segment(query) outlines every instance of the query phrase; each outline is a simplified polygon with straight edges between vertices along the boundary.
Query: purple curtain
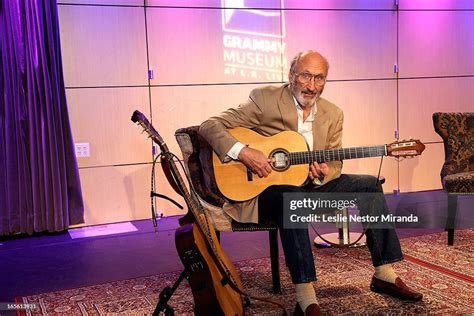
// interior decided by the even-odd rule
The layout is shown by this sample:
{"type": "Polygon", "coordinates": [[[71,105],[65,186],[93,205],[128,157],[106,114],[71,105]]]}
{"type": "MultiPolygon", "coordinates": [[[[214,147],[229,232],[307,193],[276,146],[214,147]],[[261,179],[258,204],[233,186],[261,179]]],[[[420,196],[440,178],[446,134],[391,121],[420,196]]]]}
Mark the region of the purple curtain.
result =
{"type": "Polygon", "coordinates": [[[1,62],[0,81],[0,236],[15,233],[54,232],[67,229],[69,225],[82,223],[84,210],[77,163],[74,153],[74,146],[68,117],[61,58],[57,7],[56,0],[0,0],[0,58],[1,62]]]}

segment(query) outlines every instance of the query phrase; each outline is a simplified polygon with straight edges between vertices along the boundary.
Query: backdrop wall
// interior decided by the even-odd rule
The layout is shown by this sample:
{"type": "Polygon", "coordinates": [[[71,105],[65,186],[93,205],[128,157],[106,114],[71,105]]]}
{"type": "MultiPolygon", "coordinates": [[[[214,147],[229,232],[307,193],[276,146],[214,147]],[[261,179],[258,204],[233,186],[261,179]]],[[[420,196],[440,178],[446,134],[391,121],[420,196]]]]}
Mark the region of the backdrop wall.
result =
{"type": "MultiPolygon", "coordinates": [[[[471,111],[474,92],[474,2],[467,0],[400,0],[397,7],[392,0],[265,0],[195,0],[183,1],[161,0],[60,0],[59,7],[63,64],[71,122],[75,143],[90,142],[91,157],[78,159],[88,225],[146,218],[150,218],[149,193],[152,155],[151,144],[130,122],[131,113],[136,109],[153,118],[153,123],[174,153],[181,155],[173,134],[180,127],[199,124],[208,117],[246,100],[251,89],[268,84],[278,85],[287,81],[288,65],[294,55],[302,50],[315,49],[324,54],[330,62],[330,73],[323,96],[337,104],[345,111],[343,146],[356,146],[382,144],[392,141],[397,131],[401,137],[418,137],[428,146],[421,157],[398,162],[390,158],[384,158],[382,174],[387,179],[384,189],[389,192],[399,188],[402,192],[441,189],[439,174],[444,158],[442,141],[433,130],[431,116],[436,111],[471,111]],[[148,69],[153,70],[153,78],[148,81],[148,69]]],[[[377,174],[380,158],[345,161],[343,172],[377,174]]],[[[181,202],[158,171],[157,187],[159,191],[181,202]]],[[[182,212],[169,203],[158,201],[158,209],[167,216],[182,212]]]]}

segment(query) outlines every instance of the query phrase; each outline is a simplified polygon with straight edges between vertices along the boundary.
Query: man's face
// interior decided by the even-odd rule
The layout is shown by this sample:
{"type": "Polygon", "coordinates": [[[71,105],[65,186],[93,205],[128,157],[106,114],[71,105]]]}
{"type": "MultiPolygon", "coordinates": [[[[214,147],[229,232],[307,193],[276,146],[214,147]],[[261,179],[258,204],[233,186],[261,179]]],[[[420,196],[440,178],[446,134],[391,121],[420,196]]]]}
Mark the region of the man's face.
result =
{"type": "Polygon", "coordinates": [[[290,89],[292,93],[300,105],[304,108],[309,108],[313,106],[319,98],[323,91],[327,75],[327,66],[322,57],[318,54],[313,53],[309,53],[302,56],[298,62],[295,73],[290,71],[289,75],[290,89]]]}

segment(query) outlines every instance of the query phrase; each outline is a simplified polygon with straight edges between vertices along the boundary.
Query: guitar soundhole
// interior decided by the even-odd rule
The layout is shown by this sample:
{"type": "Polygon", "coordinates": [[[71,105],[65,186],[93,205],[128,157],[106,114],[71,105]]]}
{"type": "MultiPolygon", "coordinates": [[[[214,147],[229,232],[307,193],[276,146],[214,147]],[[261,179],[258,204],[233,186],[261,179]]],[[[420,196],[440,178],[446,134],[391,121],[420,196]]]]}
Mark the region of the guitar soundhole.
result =
{"type": "Polygon", "coordinates": [[[271,160],[270,164],[274,170],[279,171],[284,171],[288,169],[290,165],[289,162],[289,152],[283,149],[279,148],[274,150],[270,153],[269,158],[271,160]]]}

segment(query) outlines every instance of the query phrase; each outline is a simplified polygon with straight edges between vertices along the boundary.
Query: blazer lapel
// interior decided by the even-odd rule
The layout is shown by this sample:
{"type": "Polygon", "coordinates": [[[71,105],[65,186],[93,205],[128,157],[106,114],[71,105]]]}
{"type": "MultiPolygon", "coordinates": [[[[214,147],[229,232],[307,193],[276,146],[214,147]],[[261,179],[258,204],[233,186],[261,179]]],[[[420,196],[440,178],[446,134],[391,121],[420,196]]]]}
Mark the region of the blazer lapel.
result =
{"type": "Polygon", "coordinates": [[[282,128],[286,130],[290,130],[297,131],[298,127],[298,120],[297,116],[296,107],[288,84],[282,89],[281,99],[280,97],[278,104],[279,111],[281,115],[281,121],[283,125],[282,128]]]}
{"type": "Polygon", "coordinates": [[[325,149],[327,135],[328,135],[329,122],[327,118],[328,114],[322,107],[318,107],[313,123],[313,150],[325,149]]]}
{"type": "MultiPolygon", "coordinates": [[[[287,86],[283,88],[280,100],[278,101],[278,105],[282,118],[283,128],[289,130],[298,131],[298,121],[295,103],[288,85],[287,86]]],[[[323,107],[318,106],[316,114],[314,118],[313,125],[313,149],[325,149],[326,141],[327,136],[329,127],[328,114],[323,107]]]]}

